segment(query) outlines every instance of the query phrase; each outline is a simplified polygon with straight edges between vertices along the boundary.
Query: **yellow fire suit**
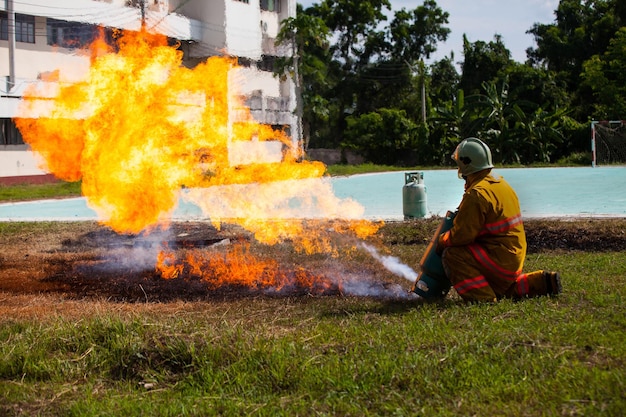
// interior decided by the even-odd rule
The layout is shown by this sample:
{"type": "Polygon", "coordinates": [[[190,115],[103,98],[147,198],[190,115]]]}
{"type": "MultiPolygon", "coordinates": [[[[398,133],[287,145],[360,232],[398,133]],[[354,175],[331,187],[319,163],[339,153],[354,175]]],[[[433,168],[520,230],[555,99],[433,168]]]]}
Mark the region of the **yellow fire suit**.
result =
{"type": "Polygon", "coordinates": [[[496,178],[491,175],[491,169],[486,169],[469,175],[466,179],[465,192],[450,230],[440,235],[438,239],[438,250],[442,255],[444,270],[458,294],[466,301],[494,301],[502,297],[520,298],[547,294],[547,286],[540,270],[526,274],[522,272],[527,246],[518,197],[512,187],[502,178],[496,178]]]}

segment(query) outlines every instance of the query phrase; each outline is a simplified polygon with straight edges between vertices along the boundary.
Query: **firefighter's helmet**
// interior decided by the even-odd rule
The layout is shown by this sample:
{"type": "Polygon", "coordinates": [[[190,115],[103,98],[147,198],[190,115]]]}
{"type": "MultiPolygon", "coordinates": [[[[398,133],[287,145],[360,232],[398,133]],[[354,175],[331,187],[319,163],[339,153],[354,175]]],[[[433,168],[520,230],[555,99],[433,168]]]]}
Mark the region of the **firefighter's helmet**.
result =
{"type": "Polygon", "coordinates": [[[459,172],[459,177],[464,177],[479,171],[493,167],[491,151],[485,143],[476,138],[470,137],[471,138],[464,139],[457,147],[452,156],[452,158],[457,164],[459,172]]]}

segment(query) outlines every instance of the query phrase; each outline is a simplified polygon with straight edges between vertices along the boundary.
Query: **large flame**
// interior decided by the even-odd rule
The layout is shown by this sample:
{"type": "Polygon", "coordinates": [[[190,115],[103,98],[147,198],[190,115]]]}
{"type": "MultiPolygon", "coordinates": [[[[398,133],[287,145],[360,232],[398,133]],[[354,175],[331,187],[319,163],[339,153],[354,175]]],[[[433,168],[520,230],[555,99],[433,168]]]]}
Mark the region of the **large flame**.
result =
{"type": "Polygon", "coordinates": [[[181,187],[206,187],[215,185],[261,183],[300,178],[321,178],[325,169],[322,163],[297,161],[299,156],[284,133],[253,121],[248,110],[238,100],[229,77],[233,77],[234,60],[223,57],[212,57],[192,69],[182,66],[182,52],[168,45],[165,37],[145,32],[123,32],[116,41],[116,51],[99,41],[93,45],[91,65],[86,76],[78,82],[64,83],[61,69],[55,92],[50,92],[50,83],[28,90],[16,122],[26,142],[45,159],[47,169],[63,180],[72,181],[82,180],[82,192],[102,221],[117,231],[135,233],[166,221],[178,202],[181,187]],[[282,142],[287,149],[281,162],[231,165],[229,161],[229,143],[236,141],[263,141],[269,139],[282,142]]]}
{"type": "MultiPolygon", "coordinates": [[[[68,82],[64,74],[72,73],[71,69],[61,69],[50,74],[56,82],[42,83],[28,91],[16,122],[25,140],[45,161],[47,170],[66,181],[82,180],[82,191],[88,203],[97,213],[100,221],[120,233],[137,233],[157,227],[165,228],[181,197],[200,207],[203,213],[217,228],[223,220],[236,223],[251,231],[258,241],[271,245],[289,238],[305,253],[334,252],[334,248],[326,233],[348,233],[360,238],[372,235],[380,225],[361,220],[364,209],[355,201],[336,198],[322,163],[303,160],[285,133],[255,122],[235,91],[235,60],[225,57],[212,57],[192,69],[182,66],[182,52],[168,45],[165,36],[141,32],[119,32],[113,47],[98,39],[90,48],[90,67],[81,79],[68,82]],[[283,147],[281,160],[240,162],[232,155],[233,149],[246,150],[248,146],[270,140],[283,147]],[[348,219],[330,227],[320,226],[310,219],[348,219]]],[[[253,263],[248,260],[238,263],[229,258],[220,265],[195,253],[184,261],[193,274],[200,275],[201,268],[224,269],[237,281],[245,276],[235,273],[235,264],[250,269],[253,263]]],[[[162,252],[157,262],[159,271],[166,277],[177,276],[185,267],[171,253],[162,252]]],[[[276,267],[261,263],[262,272],[256,271],[252,276],[265,276],[276,267]]],[[[282,285],[274,272],[272,286],[282,285]]]]}

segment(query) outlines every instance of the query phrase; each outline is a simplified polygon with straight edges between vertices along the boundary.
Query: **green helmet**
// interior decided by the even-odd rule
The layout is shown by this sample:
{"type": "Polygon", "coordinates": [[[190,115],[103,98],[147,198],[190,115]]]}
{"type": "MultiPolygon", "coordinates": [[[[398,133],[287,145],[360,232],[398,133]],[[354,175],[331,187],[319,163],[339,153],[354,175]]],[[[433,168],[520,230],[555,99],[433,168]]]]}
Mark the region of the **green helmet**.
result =
{"type": "Polygon", "coordinates": [[[477,138],[469,137],[471,138],[464,139],[457,147],[452,156],[452,158],[457,164],[459,171],[459,177],[463,177],[488,168],[493,168],[492,157],[489,147],[483,142],[477,138]]]}

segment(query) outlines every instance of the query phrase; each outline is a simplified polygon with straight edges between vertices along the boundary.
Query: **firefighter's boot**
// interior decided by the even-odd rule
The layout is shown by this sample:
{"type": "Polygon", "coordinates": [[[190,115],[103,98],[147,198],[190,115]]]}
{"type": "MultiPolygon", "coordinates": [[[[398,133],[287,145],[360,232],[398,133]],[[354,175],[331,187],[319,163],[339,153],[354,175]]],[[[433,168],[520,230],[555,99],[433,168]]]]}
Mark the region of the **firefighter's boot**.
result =
{"type": "Polygon", "coordinates": [[[562,286],[559,272],[549,271],[543,271],[542,275],[544,280],[546,284],[547,295],[559,295],[562,291],[562,286]]]}
{"type": "Polygon", "coordinates": [[[515,284],[511,286],[505,295],[509,297],[518,298],[525,298],[541,296],[553,296],[561,293],[562,289],[560,277],[560,273],[556,272],[541,270],[535,271],[523,274],[517,277],[515,284]]]}

